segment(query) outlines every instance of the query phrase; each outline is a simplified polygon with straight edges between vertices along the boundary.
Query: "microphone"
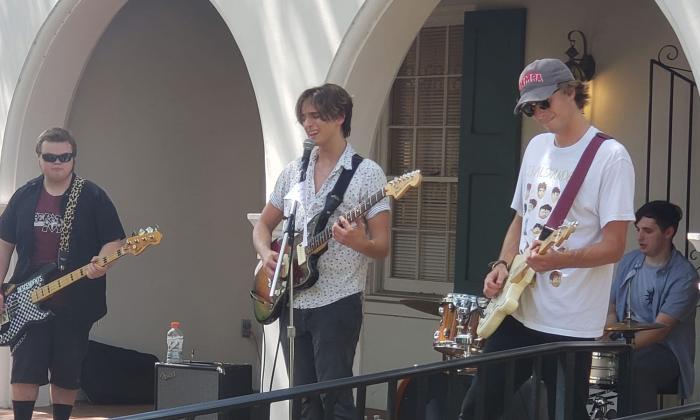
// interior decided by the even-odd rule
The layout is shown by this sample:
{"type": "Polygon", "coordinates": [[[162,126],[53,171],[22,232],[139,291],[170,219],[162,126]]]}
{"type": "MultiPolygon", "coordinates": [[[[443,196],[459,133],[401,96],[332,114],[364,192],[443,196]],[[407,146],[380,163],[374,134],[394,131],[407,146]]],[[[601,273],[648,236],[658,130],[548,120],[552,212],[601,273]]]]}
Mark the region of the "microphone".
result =
{"type": "Polygon", "coordinates": [[[303,148],[304,150],[301,162],[300,175],[300,182],[305,180],[311,152],[315,145],[314,139],[308,138],[304,141],[303,148]]]}

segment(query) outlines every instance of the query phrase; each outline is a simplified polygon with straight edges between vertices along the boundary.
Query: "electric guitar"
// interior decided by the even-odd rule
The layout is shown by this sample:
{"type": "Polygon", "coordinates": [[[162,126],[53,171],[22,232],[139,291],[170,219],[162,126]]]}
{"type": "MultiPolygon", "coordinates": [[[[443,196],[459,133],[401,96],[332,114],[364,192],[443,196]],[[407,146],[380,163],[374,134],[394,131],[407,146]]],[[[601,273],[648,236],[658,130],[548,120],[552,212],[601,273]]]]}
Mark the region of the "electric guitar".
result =
{"type": "MultiPolygon", "coordinates": [[[[487,338],[492,335],[507,315],[511,314],[519,307],[519,300],[526,287],[533,284],[536,272],[527,265],[525,255],[519,254],[514,258],[506,280],[500,294],[491,300],[485,310],[479,322],[477,329],[477,336],[483,338],[487,338]]],[[[553,246],[560,246],[575,230],[578,223],[574,222],[562,226],[550,234],[540,245],[538,253],[541,255],[546,253],[553,246]]]]}
{"type": "MultiPolygon", "coordinates": [[[[289,265],[285,254],[283,258],[283,266],[272,294],[272,279],[269,279],[261,261],[259,261],[254,273],[254,286],[250,293],[253,301],[254,314],[258,322],[265,324],[272,323],[278,318],[286,300],[287,292],[287,283],[290,267],[293,271],[294,289],[299,290],[307,289],[315,284],[319,276],[317,265],[319,259],[327,249],[328,242],[332,237],[332,224],[322,231],[309,238],[305,247],[302,242],[304,234],[296,233],[291,241],[295,249],[293,262],[289,265]]],[[[390,196],[397,200],[401,198],[409,188],[420,185],[422,178],[420,171],[416,170],[396,178],[388,183],[380,190],[370,196],[348,213],[343,216],[351,223],[363,215],[374,205],[385,197],[390,196]]],[[[307,232],[315,232],[316,224],[321,214],[314,217],[307,225],[307,232]]],[[[275,252],[280,252],[282,238],[278,238],[272,242],[271,247],[275,252]]]]}
{"type": "MultiPolygon", "coordinates": [[[[52,311],[42,308],[41,304],[60,291],[85,277],[90,263],[76,270],[62,276],[50,282],[46,283],[56,268],[56,264],[52,263],[44,266],[26,281],[18,284],[2,284],[5,303],[5,308],[0,314],[0,346],[13,345],[24,336],[25,327],[33,323],[42,322],[52,315],[52,311]]],[[[99,266],[104,266],[128,254],[138,255],[151,245],[156,245],[160,243],[162,235],[158,230],[151,228],[146,228],[126,239],[125,244],[112,254],[100,258],[97,262],[99,266]]]]}

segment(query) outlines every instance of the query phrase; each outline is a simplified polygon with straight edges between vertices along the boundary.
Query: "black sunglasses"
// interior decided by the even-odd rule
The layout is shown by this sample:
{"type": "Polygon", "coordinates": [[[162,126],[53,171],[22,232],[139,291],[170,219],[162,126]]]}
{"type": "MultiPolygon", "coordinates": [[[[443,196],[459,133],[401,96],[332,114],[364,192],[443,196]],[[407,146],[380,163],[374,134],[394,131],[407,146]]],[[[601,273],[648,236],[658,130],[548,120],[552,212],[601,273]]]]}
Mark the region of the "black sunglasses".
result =
{"type": "Polygon", "coordinates": [[[536,107],[538,107],[543,110],[549,109],[550,105],[549,99],[539,101],[525,103],[521,108],[521,112],[528,117],[532,117],[534,115],[536,107]]]}
{"type": "MultiPolygon", "coordinates": [[[[522,113],[528,117],[532,117],[535,112],[537,106],[542,110],[546,110],[551,106],[549,98],[541,101],[529,102],[522,105],[520,109],[522,113]]],[[[551,94],[553,95],[560,89],[557,89],[551,94]]]]}
{"type": "Polygon", "coordinates": [[[73,153],[64,153],[59,155],[50,153],[42,153],[41,156],[42,160],[49,163],[53,163],[57,161],[57,160],[62,163],[64,163],[68,162],[72,160],[74,156],[73,153]]]}

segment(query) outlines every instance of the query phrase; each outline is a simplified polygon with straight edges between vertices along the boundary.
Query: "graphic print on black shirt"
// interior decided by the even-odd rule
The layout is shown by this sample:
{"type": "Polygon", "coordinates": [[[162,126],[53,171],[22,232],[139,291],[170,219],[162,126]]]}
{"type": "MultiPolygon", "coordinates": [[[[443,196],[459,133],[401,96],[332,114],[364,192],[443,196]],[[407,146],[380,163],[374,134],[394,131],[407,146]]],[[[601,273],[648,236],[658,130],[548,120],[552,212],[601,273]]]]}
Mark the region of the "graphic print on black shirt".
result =
{"type": "Polygon", "coordinates": [[[63,223],[61,212],[61,204],[62,196],[51,196],[43,187],[35,210],[34,221],[34,243],[31,261],[34,267],[56,261],[61,230],[63,223]]]}

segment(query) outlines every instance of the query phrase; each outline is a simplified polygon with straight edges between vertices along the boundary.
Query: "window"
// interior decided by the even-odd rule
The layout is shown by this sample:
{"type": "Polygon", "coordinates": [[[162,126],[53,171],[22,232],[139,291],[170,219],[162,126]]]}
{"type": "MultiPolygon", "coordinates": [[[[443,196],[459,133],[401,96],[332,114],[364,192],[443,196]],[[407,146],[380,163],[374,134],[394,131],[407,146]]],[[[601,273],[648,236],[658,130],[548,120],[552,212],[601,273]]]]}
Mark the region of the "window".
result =
{"type": "Polygon", "coordinates": [[[457,201],[463,26],[459,25],[423,28],[409,50],[395,80],[388,103],[388,124],[385,141],[388,164],[389,178],[420,168],[423,175],[422,188],[410,190],[401,200],[395,201],[392,216],[392,253],[384,268],[383,290],[391,290],[443,294],[452,291],[454,279],[457,201]]]}

